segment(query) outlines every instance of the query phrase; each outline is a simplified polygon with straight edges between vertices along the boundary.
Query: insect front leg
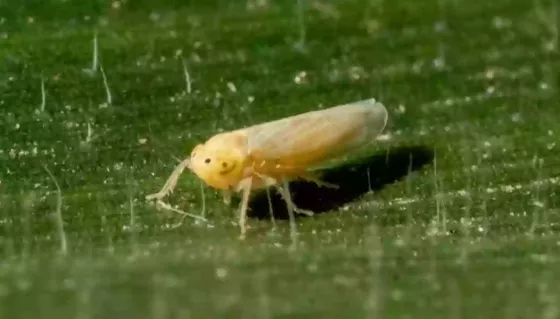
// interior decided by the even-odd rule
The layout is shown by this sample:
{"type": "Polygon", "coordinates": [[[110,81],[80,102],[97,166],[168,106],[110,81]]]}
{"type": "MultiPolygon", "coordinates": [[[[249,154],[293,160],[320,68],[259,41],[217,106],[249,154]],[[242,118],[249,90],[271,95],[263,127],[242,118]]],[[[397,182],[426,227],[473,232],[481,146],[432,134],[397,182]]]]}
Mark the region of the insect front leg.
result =
{"type": "Polygon", "coordinates": [[[232,196],[232,192],[229,190],[224,190],[226,191],[222,191],[223,200],[224,204],[228,205],[228,207],[231,203],[232,196]]]}
{"type": "Polygon", "coordinates": [[[242,196],[242,200],[240,205],[239,220],[239,225],[241,233],[240,235],[240,239],[245,239],[246,233],[246,221],[248,206],[249,199],[251,191],[252,183],[252,178],[246,178],[240,182],[239,187],[243,192],[242,196]]]}

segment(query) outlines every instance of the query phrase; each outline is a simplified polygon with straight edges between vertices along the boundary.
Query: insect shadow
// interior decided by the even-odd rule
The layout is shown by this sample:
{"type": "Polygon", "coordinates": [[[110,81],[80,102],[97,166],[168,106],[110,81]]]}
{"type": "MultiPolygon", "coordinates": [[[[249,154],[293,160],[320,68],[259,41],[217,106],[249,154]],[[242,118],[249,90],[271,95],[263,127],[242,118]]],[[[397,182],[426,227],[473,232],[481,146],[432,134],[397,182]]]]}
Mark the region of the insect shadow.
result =
{"type": "MultiPolygon", "coordinates": [[[[298,180],[291,182],[289,186],[292,199],[296,206],[303,209],[310,210],[318,214],[336,209],[359,198],[370,191],[378,191],[388,185],[400,180],[410,173],[418,170],[433,160],[434,154],[433,149],[425,146],[408,146],[404,147],[393,148],[366,158],[334,168],[322,170],[322,180],[339,185],[338,189],[322,187],[312,182],[298,180]]],[[[270,201],[265,191],[255,194],[249,204],[249,217],[261,219],[270,219],[270,212],[269,207],[271,207],[275,219],[289,219],[286,203],[272,187],[270,192],[270,201]]],[[[303,216],[296,213],[297,218],[303,216]]]]}

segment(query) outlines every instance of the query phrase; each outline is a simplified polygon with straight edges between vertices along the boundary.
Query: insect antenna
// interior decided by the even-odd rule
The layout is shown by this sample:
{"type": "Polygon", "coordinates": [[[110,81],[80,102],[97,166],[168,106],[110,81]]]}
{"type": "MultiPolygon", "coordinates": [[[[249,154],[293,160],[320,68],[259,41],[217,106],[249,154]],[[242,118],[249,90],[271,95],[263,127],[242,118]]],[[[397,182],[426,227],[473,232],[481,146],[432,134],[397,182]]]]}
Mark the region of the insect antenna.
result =
{"type": "Polygon", "coordinates": [[[185,168],[189,167],[190,163],[190,157],[182,161],[174,170],[160,191],[156,193],[146,196],[146,200],[158,199],[158,200],[164,197],[168,194],[172,192],[175,187],[177,183],[178,179],[184,170],[185,168]]]}

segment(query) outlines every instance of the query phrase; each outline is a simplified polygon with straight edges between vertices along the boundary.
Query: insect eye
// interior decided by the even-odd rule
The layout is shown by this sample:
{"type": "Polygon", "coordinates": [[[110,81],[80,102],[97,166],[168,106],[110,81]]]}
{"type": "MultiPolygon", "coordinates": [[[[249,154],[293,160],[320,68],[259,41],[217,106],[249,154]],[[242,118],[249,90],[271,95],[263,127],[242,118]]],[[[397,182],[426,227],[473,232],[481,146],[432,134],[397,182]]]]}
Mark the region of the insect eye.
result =
{"type": "Polygon", "coordinates": [[[209,164],[211,161],[211,159],[209,158],[207,158],[203,161],[207,164],[209,164]]]}

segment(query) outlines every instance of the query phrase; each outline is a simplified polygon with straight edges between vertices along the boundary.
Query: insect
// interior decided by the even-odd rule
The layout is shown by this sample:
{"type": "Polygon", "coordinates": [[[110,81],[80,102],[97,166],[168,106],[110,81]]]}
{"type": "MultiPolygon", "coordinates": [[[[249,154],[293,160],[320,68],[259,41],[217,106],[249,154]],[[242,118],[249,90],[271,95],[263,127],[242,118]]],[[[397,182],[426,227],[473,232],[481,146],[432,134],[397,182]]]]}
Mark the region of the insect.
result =
{"type": "Polygon", "coordinates": [[[275,186],[286,203],[289,212],[310,215],[314,212],[297,208],[291,198],[288,186],[289,181],[300,179],[315,182],[320,186],[337,188],[339,186],[322,181],[314,170],[328,161],[341,157],[356,149],[366,146],[373,142],[386,126],[388,118],[388,112],[383,104],[372,98],[310,112],[215,135],[202,144],[195,146],[190,155],[177,166],[160,191],[145,197],[149,200],[155,199],[159,201],[173,190],[182,171],[187,167],[211,187],[222,190],[225,203],[229,203],[233,192],[242,193],[239,215],[240,238],[244,238],[246,233],[246,219],[250,195],[253,190],[275,186]]]}

